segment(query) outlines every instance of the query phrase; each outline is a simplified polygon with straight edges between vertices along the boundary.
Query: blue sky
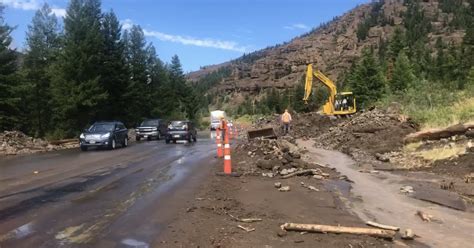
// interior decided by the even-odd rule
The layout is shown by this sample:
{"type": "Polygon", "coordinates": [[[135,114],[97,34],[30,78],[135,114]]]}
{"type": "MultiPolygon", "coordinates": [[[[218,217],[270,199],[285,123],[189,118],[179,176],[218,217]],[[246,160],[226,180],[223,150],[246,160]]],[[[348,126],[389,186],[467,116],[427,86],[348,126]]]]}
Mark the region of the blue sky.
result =
{"type": "MultiPolygon", "coordinates": [[[[369,2],[365,0],[195,0],[102,0],[103,11],[113,9],[126,28],[133,24],[138,24],[144,29],[148,40],[154,44],[160,58],[167,63],[175,53],[180,57],[183,67],[186,72],[197,70],[200,66],[221,63],[240,56],[246,53],[287,41],[334,17],[342,14],[359,4],[369,2]]],[[[57,16],[64,16],[69,0],[0,0],[7,7],[5,11],[5,19],[8,24],[17,27],[13,33],[14,41],[14,46],[21,50],[25,45],[25,34],[27,26],[30,23],[36,9],[46,2],[52,7],[57,16]]]]}

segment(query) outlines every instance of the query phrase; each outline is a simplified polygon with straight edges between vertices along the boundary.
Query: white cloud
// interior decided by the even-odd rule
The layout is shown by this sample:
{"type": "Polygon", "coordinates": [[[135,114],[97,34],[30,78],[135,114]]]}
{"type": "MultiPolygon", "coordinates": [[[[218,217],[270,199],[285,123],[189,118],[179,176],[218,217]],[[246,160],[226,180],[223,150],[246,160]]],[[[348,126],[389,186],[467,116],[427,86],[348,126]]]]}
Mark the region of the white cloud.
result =
{"type": "Polygon", "coordinates": [[[144,30],[144,35],[156,38],[162,41],[167,41],[184,44],[185,45],[190,45],[202,47],[216,48],[219,49],[235,51],[240,52],[247,52],[248,48],[240,45],[236,42],[232,41],[226,41],[213,39],[209,38],[201,39],[187,36],[173,35],[155,31],[144,30]]]}
{"type": "MultiPolygon", "coordinates": [[[[233,41],[217,40],[218,39],[206,38],[202,39],[193,37],[185,36],[178,35],[168,34],[162,32],[145,29],[143,29],[145,36],[152,37],[157,39],[161,41],[165,41],[183,44],[184,45],[189,45],[203,47],[214,48],[239,52],[243,53],[248,51],[250,47],[240,46],[237,42],[233,41]]],[[[131,29],[134,24],[132,20],[126,19],[121,21],[123,30],[131,29]]]]}
{"type": "Polygon", "coordinates": [[[40,3],[36,0],[0,0],[1,3],[5,5],[16,9],[27,10],[36,10],[40,8],[40,3]]]}
{"type": "Polygon", "coordinates": [[[55,15],[57,17],[63,17],[63,19],[66,15],[66,9],[60,8],[52,8],[51,10],[53,15],[55,15]]]}
{"type": "MultiPolygon", "coordinates": [[[[37,0],[0,0],[0,3],[12,8],[17,9],[28,11],[33,10],[37,10],[41,8],[41,3],[37,0]]],[[[65,17],[66,15],[66,10],[62,8],[53,7],[52,9],[51,7],[52,13],[52,14],[56,16],[57,17],[65,17]]]]}
{"type": "Polygon", "coordinates": [[[121,21],[122,25],[122,27],[124,30],[128,30],[131,29],[134,24],[132,20],[128,19],[123,20],[121,21]]]}
{"type": "Polygon", "coordinates": [[[304,30],[309,30],[310,28],[310,27],[306,25],[301,23],[296,23],[298,24],[293,24],[288,26],[284,26],[285,29],[293,30],[297,29],[304,30]]]}

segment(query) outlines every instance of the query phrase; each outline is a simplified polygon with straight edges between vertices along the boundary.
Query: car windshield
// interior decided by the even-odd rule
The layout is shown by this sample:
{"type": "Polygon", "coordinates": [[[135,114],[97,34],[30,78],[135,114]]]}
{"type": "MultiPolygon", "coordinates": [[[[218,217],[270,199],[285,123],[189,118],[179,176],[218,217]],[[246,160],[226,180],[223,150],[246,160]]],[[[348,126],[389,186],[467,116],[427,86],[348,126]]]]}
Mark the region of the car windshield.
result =
{"type": "Polygon", "coordinates": [[[158,120],[146,120],[142,122],[141,125],[142,126],[158,126],[158,120]]]}
{"type": "Polygon", "coordinates": [[[92,125],[89,129],[90,132],[108,132],[113,131],[114,127],[114,125],[112,124],[94,124],[96,125],[92,125]]]}
{"type": "Polygon", "coordinates": [[[182,121],[172,121],[170,125],[170,129],[175,129],[182,130],[186,129],[187,125],[187,123],[182,121]]]}

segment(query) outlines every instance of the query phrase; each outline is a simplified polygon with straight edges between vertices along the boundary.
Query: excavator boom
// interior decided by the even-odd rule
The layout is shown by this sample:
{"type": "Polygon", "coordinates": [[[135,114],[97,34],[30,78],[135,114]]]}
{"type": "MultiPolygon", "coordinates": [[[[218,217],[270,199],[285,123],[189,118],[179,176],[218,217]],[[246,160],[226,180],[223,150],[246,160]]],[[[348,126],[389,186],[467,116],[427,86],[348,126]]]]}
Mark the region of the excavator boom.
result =
{"type": "MultiPolygon", "coordinates": [[[[355,113],[356,109],[355,104],[355,97],[352,103],[348,103],[352,105],[352,106],[346,110],[336,110],[335,105],[337,94],[337,88],[334,82],[322,73],[321,71],[317,70],[314,71],[311,63],[307,67],[305,86],[305,91],[303,99],[306,104],[312,92],[312,88],[313,76],[315,77],[328,88],[329,94],[328,101],[324,104],[323,109],[323,113],[329,115],[342,115],[355,113]]],[[[352,93],[350,95],[352,98],[352,93]]]]}
{"type": "Polygon", "coordinates": [[[307,102],[311,94],[312,88],[313,75],[312,68],[312,64],[309,64],[307,68],[305,84],[305,91],[303,99],[307,105],[307,102]]]}

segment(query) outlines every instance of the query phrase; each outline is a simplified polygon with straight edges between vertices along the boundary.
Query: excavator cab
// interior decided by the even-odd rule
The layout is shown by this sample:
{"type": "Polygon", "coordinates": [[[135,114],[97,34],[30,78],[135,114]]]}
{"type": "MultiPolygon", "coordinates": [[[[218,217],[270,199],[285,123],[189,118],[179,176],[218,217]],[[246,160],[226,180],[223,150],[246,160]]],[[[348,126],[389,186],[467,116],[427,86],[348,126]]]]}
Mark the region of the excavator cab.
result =
{"type": "Polygon", "coordinates": [[[342,92],[337,94],[336,95],[334,105],[334,114],[337,115],[345,115],[352,114],[356,112],[356,103],[355,98],[352,92],[342,92]]]}
{"type": "Polygon", "coordinates": [[[356,106],[356,100],[352,92],[344,92],[338,93],[335,83],[322,73],[321,71],[317,70],[313,71],[312,64],[308,64],[307,69],[305,87],[305,92],[303,100],[304,100],[306,104],[312,91],[312,87],[313,77],[317,78],[322,84],[328,88],[329,92],[329,96],[327,102],[323,106],[322,113],[326,115],[349,115],[353,114],[357,111],[356,106]]]}

